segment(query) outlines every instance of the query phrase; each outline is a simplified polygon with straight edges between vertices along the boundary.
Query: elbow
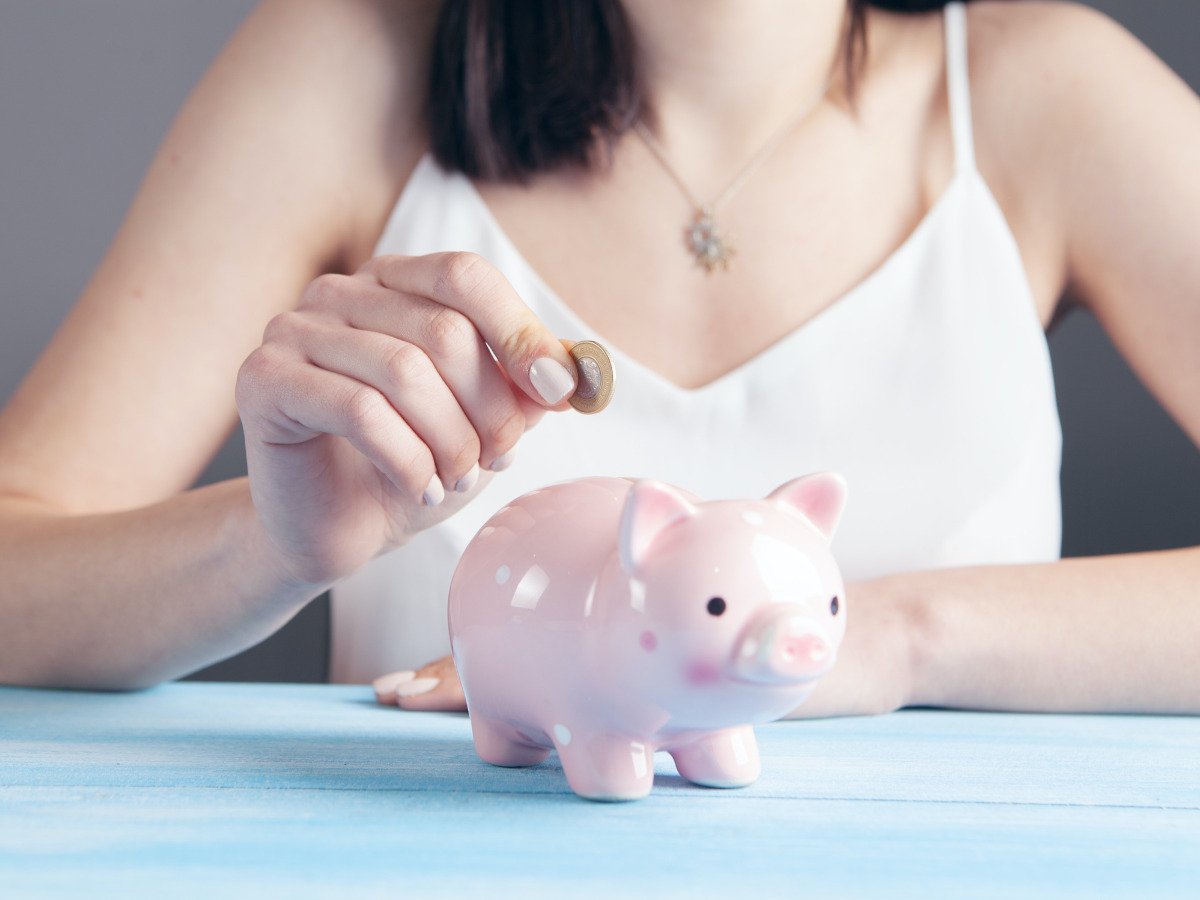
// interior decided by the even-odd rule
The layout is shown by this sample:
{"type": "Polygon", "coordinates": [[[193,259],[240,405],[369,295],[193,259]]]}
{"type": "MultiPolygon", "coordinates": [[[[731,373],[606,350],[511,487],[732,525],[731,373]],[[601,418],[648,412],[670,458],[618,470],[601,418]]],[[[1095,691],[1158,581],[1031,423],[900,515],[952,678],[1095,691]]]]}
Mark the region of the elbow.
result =
{"type": "Polygon", "coordinates": [[[164,682],[160,679],[129,677],[72,677],[11,675],[0,671],[0,686],[14,688],[103,693],[129,693],[146,691],[164,682]]]}
{"type": "Polygon", "coordinates": [[[130,668],[119,670],[108,670],[80,665],[78,661],[59,660],[28,661],[25,665],[0,664],[0,686],[18,688],[105,693],[120,693],[145,691],[169,680],[147,671],[137,671],[130,668]]]}

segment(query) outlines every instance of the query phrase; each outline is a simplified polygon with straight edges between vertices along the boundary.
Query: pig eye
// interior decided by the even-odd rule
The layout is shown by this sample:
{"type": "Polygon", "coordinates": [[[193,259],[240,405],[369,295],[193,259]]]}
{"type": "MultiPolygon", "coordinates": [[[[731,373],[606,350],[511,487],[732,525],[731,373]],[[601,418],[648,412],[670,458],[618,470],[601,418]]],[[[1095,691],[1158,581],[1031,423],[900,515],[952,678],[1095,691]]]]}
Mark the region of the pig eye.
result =
{"type": "Polygon", "coordinates": [[[830,611],[832,615],[837,616],[839,609],[839,598],[835,595],[830,602],[830,611]]]}
{"type": "Polygon", "coordinates": [[[712,597],[708,602],[706,608],[709,614],[716,616],[722,615],[726,610],[726,601],[720,597],[712,597]]]}

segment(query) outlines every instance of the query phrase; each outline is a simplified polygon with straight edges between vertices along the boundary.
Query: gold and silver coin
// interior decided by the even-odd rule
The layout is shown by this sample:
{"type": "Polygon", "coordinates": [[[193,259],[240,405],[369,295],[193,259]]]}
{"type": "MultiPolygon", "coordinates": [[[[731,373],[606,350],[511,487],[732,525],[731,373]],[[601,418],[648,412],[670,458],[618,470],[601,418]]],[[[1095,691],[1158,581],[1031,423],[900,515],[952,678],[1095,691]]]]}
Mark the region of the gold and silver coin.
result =
{"type": "Polygon", "coordinates": [[[575,343],[568,351],[576,363],[577,389],[569,399],[570,404],[578,411],[589,414],[600,412],[607,406],[611,399],[614,386],[614,372],[611,358],[603,346],[594,341],[587,340],[575,343]]]}

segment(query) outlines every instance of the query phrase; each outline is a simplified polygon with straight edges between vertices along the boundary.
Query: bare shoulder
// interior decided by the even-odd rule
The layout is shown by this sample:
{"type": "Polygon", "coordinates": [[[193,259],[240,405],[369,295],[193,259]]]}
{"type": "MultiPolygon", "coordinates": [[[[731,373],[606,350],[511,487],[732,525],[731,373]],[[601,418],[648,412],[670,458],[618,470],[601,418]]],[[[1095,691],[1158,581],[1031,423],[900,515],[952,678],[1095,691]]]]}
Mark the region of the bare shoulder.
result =
{"type": "Polygon", "coordinates": [[[229,386],[272,315],[294,306],[307,283],[325,271],[354,268],[368,257],[407,175],[426,144],[423,124],[426,74],[437,5],[416,0],[264,0],[241,25],[192,92],[166,134],[108,251],[65,322],[0,416],[0,490],[76,511],[123,509],[162,499],[188,487],[237,419],[229,386]]]}
{"type": "Polygon", "coordinates": [[[293,115],[319,139],[314,148],[326,147],[339,158],[326,160],[347,176],[338,189],[347,204],[349,255],[359,255],[370,246],[393,197],[425,146],[424,105],[433,31],[440,0],[263,0],[218,65],[253,67],[238,74],[243,81],[252,73],[278,90],[276,98],[294,104],[293,115]]]}
{"type": "Polygon", "coordinates": [[[1082,41],[1085,45],[1088,41],[1125,31],[1108,16],[1082,3],[1069,0],[974,0],[966,6],[973,38],[978,37],[981,42],[975,45],[982,50],[985,45],[982,41],[987,40],[987,46],[995,46],[994,40],[999,38],[1011,41],[1019,39],[1030,44],[1049,41],[1051,45],[1064,41],[1082,41]]]}
{"type": "Polygon", "coordinates": [[[273,69],[290,76],[306,66],[342,87],[352,82],[369,89],[374,84],[402,90],[424,85],[432,35],[442,0],[261,0],[238,34],[244,46],[254,52],[265,74],[273,69]]]}
{"type": "Polygon", "coordinates": [[[1018,93],[1033,87],[1043,88],[1036,96],[1026,96],[1031,101],[1041,97],[1059,102],[1085,93],[1096,76],[1111,73],[1135,76],[1148,61],[1158,62],[1151,52],[1117,22],[1097,10],[1078,3],[1059,0],[977,0],[967,6],[973,78],[984,92],[1018,93]]]}
{"type": "Polygon", "coordinates": [[[1158,58],[1122,26],[1100,12],[1077,3],[1039,0],[978,0],[968,5],[968,38],[973,121],[978,164],[1014,231],[1045,319],[1059,293],[1071,282],[1068,241],[1077,224],[1072,218],[1078,196],[1097,189],[1100,183],[1129,180],[1115,152],[1096,153],[1097,148],[1124,146],[1130,131],[1167,118],[1189,91],[1158,58]]]}
{"type": "Polygon", "coordinates": [[[1082,134],[1098,125],[1097,109],[1105,104],[1118,108],[1126,99],[1139,96],[1150,102],[1176,78],[1158,58],[1122,26],[1104,14],[1079,3],[1050,0],[978,0],[968,5],[972,105],[980,156],[996,172],[1027,177],[1034,161],[1042,168],[1067,161],[1082,134]]]}
{"type": "Polygon", "coordinates": [[[412,101],[423,96],[433,30],[440,5],[439,0],[261,0],[213,66],[215,75],[225,68],[240,75],[256,75],[255,84],[270,88],[290,85],[317,100],[339,96],[346,118],[373,119],[398,112],[410,116],[415,110],[412,101]],[[400,103],[398,107],[372,107],[369,101],[387,97],[400,103]]]}
{"type": "Polygon", "coordinates": [[[979,163],[1006,211],[1016,210],[1014,232],[1039,254],[1056,253],[1061,278],[1075,300],[1093,312],[1145,385],[1199,445],[1200,438],[1200,357],[1194,352],[1200,338],[1200,260],[1195,253],[1200,186],[1196,147],[1200,147],[1200,97],[1178,76],[1130,33],[1107,17],[1079,5],[1055,2],[982,2],[970,4],[971,70],[979,163]]]}

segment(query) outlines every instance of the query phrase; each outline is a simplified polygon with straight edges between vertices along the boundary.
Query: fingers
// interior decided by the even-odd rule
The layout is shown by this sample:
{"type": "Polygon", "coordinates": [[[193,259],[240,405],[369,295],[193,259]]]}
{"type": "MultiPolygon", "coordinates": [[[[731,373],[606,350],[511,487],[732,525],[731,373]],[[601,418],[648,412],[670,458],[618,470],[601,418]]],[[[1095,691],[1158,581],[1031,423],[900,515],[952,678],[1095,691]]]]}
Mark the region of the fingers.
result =
{"type": "Polygon", "coordinates": [[[244,420],[251,417],[265,441],[278,444],[297,444],[324,433],[345,438],[382,473],[397,490],[408,497],[428,505],[436,505],[443,498],[431,451],[377,389],[339,373],[321,369],[264,347],[247,357],[239,376],[239,407],[244,420]]]}
{"type": "Polygon", "coordinates": [[[416,675],[415,671],[405,670],[387,674],[374,680],[373,687],[377,701],[383,705],[397,705],[397,689],[402,685],[412,682],[416,675]]]}
{"type": "Polygon", "coordinates": [[[275,317],[265,331],[263,344],[245,363],[238,382],[238,411],[251,413],[260,439],[273,443],[299,443],[326,433],[346,438],[407,496],[434,507],[451,491],[471,491],[483,466],[497,472],[508,466],[518,439],[549,408],[562,407],[574,388],[574,364],[567,350],[529,310],[498,271],[476,254],[451,253],[417,257],[379,256],[354,276],[324,275],[310,283],[298,309],[275,317]]]}
{"type": "MultiPolygon", "coordinates": [[[[325,327],[317,323],[301,340],[301,347],[312,364],[324,370],[340,373],[377,389],[429,449],[442,485],[446,491],[464,492],[473,487],[479,475],[481,458],[490,464],[496,454],[494,447],[487,457],[481,457],[481,446],[475,429],[452,392],[422,348],[376,332],[347,328],[325,327]]],[[[510,404],[523,429],[523,418],[510,396],[510,404]]],[[[500,445],[505,451],[517,438],[507,434],[508,446],[500,445]]]]}
{"type": "Polygon", "coordinates": [[[415,671],[398,672],[383,676],[374,682],[377,700],[384,705],[398,705],[403,709],[426,711],[466,711],[466,701],[451,657],[443,657],[415,671]]]}
{"type": "MultiPolygon", "coordinates": [[[[484,468],[494,468],[493,462],[510,451],[523,433],[545,411],[513,385],[493,358],[475,326],[464,314],[422,297],[403,296],[364,279],[354,279],[360,284],[342,300],[338,310],[344,321],[358,331],[391,336],[423,351],[436,374],[442,379],[475,432],[477,459],[484,468]]],[[[409,374],[404,357],[395,357],[398,368],[370,376],[388,378],[409,374]]],[[[393,344],[379,343],[380,352],[390,355],[397,352],[393,344]]],[[[310,335],[306,343],[324,340],[324,335],[310,335]]]]}
{"type": "Polygon", "coordinates": [[[402,293],[426,298],[467,318],[475,327],[513,383],[531,399],[549,408],[560,408],[575,389],[574,364],[562,345],[520,298],[504,276],[482,257],[471,253],[439,253],[416,257],[384,256],[374,258],[360,271],[374,276],[383,286],[402,293]]]}

